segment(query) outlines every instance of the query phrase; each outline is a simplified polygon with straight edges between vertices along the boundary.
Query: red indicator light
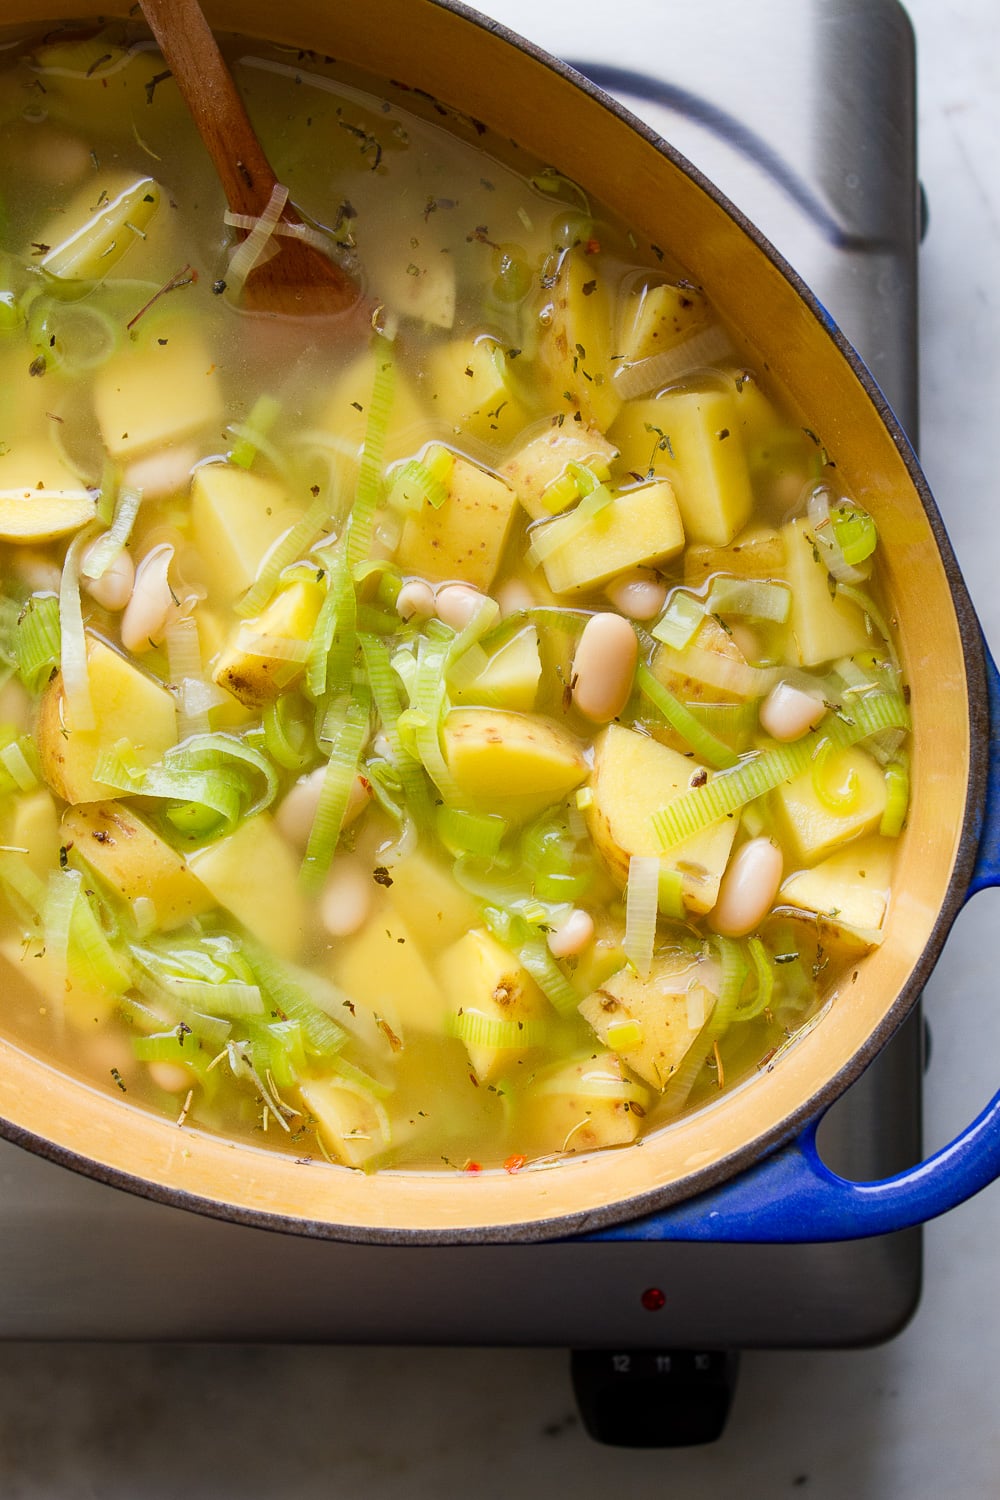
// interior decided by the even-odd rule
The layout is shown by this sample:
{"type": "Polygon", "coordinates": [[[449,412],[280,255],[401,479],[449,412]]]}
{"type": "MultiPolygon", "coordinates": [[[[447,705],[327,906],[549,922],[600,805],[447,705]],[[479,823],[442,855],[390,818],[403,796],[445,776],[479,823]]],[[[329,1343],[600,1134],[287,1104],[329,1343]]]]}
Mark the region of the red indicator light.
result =
{"type": "Polygon", "coordinates": [[[651,1312],[659,1311],[665,1306],[666,1300],[665,1293],[660,1289],[653,1286],[643,1291],[641,1295],[641,1303],[644,1309],[651,1312]]]}

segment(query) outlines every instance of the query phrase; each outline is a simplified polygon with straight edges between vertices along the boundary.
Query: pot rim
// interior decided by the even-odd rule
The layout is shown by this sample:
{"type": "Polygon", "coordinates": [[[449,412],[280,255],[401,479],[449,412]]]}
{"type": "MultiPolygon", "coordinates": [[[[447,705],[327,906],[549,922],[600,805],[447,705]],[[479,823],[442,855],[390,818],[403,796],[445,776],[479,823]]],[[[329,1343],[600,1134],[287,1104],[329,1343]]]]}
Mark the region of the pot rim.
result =
{"type": "Polygon", "coordinates": [[[663,137],[587,77],[504,25],[457,0],[422,0],[437,9],[451,13],[520,52],[585,95],[625,125],[687,176],[778,270],[850,368],[894,445],[926,515],[948,585],[961,645],[969,707],[969,757],[964,813],[953,867],[933,925],[907,979],[877,1025],[849,1060],[789,1113],[730,1152],[667,1183],[580,1212],[495,1224],[418,1228],[333,1222],[231,1203],[158,1182],[102,1162],[0,1117],[0,1135],[44,1158],[100,1182],[159,1203],[245,1226],[314,1238],[383,1245],[451,1245],[463,1243],[528,1243],[580,1235],[636,1220],[719,1186],[796,1136],[813,1119],[822,1114],[858,1078],[912,1010],[938,958],[952,924],[964,904],[977,854],[987,785],[989,733],[985,651],[979,623],[942,520],[908,438],[870,371],[814,293],[753,222],[707,177],[663,137]]]}

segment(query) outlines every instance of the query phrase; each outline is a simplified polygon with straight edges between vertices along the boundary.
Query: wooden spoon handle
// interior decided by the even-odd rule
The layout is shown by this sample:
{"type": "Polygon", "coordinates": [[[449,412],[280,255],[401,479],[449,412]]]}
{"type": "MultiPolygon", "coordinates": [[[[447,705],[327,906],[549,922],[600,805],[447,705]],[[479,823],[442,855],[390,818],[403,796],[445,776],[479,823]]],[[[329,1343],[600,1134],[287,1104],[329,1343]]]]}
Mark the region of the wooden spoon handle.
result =
{"type": "Polygon", "coordinates": [[[197,0],[141,0],[141,7],[217,171],[231,211],[258,217],[265,209],[277,179],[265,155],[200,6],[197,0]]]}

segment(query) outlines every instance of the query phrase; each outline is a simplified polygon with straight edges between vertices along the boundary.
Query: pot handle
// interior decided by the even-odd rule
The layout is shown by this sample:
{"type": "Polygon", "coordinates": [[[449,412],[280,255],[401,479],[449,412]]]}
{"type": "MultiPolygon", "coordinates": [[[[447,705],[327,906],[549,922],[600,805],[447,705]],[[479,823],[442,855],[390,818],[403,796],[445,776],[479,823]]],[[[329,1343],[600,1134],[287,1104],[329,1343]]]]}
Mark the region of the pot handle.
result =
{"type": "MultiPolygon", "coordinates": [[[[912,1227],[956,1207],[1000,1177],[1000,1092],[965,1131],[923,1163],[884,1180],[855,1183],[831,1171],[821,1160],[815,1141],[820,1119],[812,1121],[798,1138],[723,1185],[665,1211],[593,1235],[595,1239],[783,1243],[802,1243],[854,1239],[912,1227]]],[[[987,887],[1000,886],[1000,674],[984,642],[989,709],[989,770],[977,861],[968,887],[967,898],[987,887]]]]}

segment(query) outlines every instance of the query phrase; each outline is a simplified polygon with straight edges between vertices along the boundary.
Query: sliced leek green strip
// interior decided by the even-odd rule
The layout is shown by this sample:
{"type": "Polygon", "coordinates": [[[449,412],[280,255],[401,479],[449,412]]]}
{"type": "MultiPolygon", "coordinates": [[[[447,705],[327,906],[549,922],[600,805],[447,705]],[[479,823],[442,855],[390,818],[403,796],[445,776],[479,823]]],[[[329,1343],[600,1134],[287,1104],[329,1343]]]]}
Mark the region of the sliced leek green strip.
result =
{"type": "Polygon", "coordinates": [[[715,770],[735,766],[738,761],[737,754],[710,732],[685,705],[657,680],[646,665],[639,663],[636,674],[636,684],[642,694],[659,711],[670,726],[687,741],[699,761],[715,770]]]}

